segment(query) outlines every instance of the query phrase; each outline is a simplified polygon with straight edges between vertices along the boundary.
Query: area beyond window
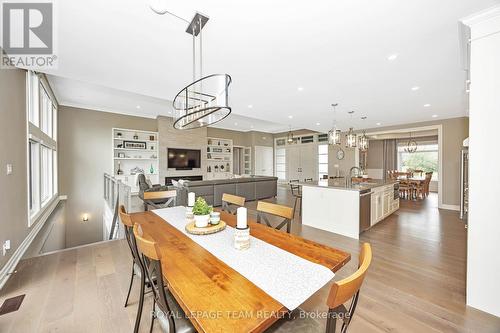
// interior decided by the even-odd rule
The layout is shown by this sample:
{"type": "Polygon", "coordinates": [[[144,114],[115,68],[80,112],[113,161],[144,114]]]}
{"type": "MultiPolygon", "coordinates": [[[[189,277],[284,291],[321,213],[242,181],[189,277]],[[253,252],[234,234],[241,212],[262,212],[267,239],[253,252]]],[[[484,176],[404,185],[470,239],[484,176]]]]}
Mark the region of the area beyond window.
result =
{"type": "Polygon", "coordinates": [[[432,180],[436,182],[439,178],[438,171],[439,164],[438,155],[438,145],[437,140],[421,141],[417,141],[417,151],[412,153],[405,152],[406,142],[398,142],[398,170],[404,171],[417,170],[421,170],[424,172],[433,172],[432,180]]]}
{"type": "Polygon", "coordinates": [[[28,157],[29,161],[28,170],[29,214],[30,213],[29,225],[38,218],[47,206],[57,194],[57,144],[56,140],[57,128],[57,104],[51,92],[48,84],[44,78],[31,71],[27,71],[28,131],[28,157]]]}

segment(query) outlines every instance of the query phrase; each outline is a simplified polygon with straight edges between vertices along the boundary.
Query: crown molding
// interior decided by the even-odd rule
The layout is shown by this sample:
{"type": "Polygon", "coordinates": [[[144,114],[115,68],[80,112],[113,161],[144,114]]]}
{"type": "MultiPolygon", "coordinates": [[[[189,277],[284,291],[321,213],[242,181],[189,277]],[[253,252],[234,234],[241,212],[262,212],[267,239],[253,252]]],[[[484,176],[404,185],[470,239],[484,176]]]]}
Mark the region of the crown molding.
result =
{"type": "Polygon", "coordinates": [[[500,5],[496,5],[471,15],[462,19],[461,22],[471,28],[471,41],[473,41],[500,32],[500,5]]]}

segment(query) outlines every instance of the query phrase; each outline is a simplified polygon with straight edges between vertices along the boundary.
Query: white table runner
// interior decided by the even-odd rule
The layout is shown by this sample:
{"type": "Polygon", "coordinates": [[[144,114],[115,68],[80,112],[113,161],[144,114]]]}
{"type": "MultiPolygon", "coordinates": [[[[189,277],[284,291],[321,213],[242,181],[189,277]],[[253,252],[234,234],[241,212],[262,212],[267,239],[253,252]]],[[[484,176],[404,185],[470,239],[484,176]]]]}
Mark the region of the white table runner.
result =
{"type": "Polygon", "coordinates": [[[309,298],[334,277],[334,273],[324,266],[311,262],[259,239],[251,236],[251,247],[246,250],[238,250],[233,247],[234,228],[228,226],[223,231],[209,235],[193,235],[186,232],[185,207],[168,208],[153,210],[157,215],[185,234],[199,245],[211,253],[223,262],[246,278],[273,298],[285,306],[288,310],[293,310],[309,298]]]}

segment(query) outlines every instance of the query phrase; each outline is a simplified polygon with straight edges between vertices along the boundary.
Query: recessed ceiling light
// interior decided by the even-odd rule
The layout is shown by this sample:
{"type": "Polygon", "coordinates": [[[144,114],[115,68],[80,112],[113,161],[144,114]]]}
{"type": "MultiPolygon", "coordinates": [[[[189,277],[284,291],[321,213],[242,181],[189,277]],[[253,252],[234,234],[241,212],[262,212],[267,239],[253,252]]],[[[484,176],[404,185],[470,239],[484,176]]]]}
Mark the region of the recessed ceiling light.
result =
{"type": "Polygon", "coordinates": [[[411,88],[412,91],[416,91],[420,89],[420,87],[419,86],[415,86],[411,88]]]}
{"type": "Polygon", "coordinates": [[[288,118],[291,119],[293,118],[293,115],[289,115],[288,118]]]}
{"type": "Polygon", "coordinates": [[[249,127],[252,129],[255,127],[252,125],[249,127]]]}
{"type": "Polygon", "coordinates": [[[431,118],[437,118],[439,116],[435,114],[431,116],[433,117],[431,118]]]}
{"type": "Polygon", "coordinates": [[[239,124],[236,122],[233,124],[236,126],[239,124]]]}
{"type": "Polygon", "coordinates": [[[251,103],[249,106],[248,104],[248,108],[251,108],[249,109],[253,108],[253,106],[251,103]]]}
{"type": "Polygon", "coordinates": [[[399,56],[397,55],[399,54],[395,53],[390,55],[386,58],[390,61],[396,60],[395,59],[399,56]]]}
{"type": "Polygon", "coordinates": [[[303,91],[304,88],[302,87],[298,87],[297,90],[299,91],[303,91]]]}
{"type": "Polygon", "coordinates": [[[377,122],[376,125],[379,126],[382,124],[379,122],[377,122]]]}
{"type": "Polygon", "coordinates": [[[432,105],[430,104],[425,104],[422,106],[426,107],[430,107],[432,105]]]}
{"type": "Polygon", "coordinates": [[[139,109],[142,107],[139,105],[137,105],[136,108],[139,109]]]}
{"type": "Polygon", "coordinates": [[[320,126],[320,123],[318,122],[317,121],[316,126],[320,126]]]}

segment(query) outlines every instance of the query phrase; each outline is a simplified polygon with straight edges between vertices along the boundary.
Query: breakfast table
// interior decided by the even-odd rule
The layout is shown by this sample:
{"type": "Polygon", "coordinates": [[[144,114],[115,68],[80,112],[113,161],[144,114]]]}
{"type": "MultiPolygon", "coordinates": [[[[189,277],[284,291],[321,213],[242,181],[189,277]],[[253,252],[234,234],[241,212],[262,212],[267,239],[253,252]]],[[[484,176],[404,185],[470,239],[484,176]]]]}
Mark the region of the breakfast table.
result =
{"type": "Polygon", "coordinates": [[[233,242],[237,216],[221,211],[220,218],[228,225],[221,232],[208,235],[193,235],[186,231],[185,207],[179,206],[131,214],[132,222],[140,224],[143,231],[151,236],[157,243],[162,254],[162,270],[169,289],[198,332],[262,332],[290,311],[295,309],[330,281],[336,272],[350,260],[350,254],[338,249],[318,243],[262,225],[249,218],[250,238],[250,248],[245,250],[234,249],[233,242]]]}

